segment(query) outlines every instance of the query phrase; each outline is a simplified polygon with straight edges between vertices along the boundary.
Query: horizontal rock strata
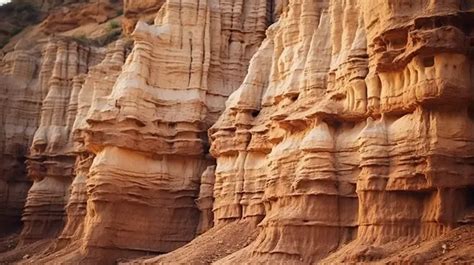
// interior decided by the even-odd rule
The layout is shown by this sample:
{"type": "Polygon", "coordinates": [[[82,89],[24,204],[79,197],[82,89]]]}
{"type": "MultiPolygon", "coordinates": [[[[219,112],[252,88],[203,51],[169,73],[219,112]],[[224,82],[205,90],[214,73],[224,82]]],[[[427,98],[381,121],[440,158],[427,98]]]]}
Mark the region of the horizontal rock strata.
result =
{"type": "Polygon", "coordinates": [[[212,141],[211,153],[217,160],[214,191],[214,215],[216,224],[223,224],[242,219],[260,220],[258,238],[247,247],[220,260],[215,264],[261,263],[284,264],[306,264],[320,261],[330,263],[376,261],[407,245],[436,238],[457,226],[471,222],[472,203],[469,195],[474,181],[472,160],[473,148],[472,82],[469,74],[472,62],[468,53],[471,36],[469,23],[470,9],[457,1],[421,3],[374,1],[333,1],[288,1],[277,22],[267,30],[267,37],[251,61],[248,74],[239,89],[230,96],[224,113],[208,132],[212,141]]]}
{"type": "Polygon", "coordinates": [[[77,113],[77,99],[78,93],[84,81],[84,75],[90,66],[100,61],[101,53],[97,50],[79,44],[73,41],[60,39],[51,41],[44,47],[43,64],[41,68],[45,74],[43,82],[47,84],[43,88],[44,97],[42,104],[39,126],[34,135],[30,152],[27,162],[28,170],[28,176],[35,181],[28,193],[28,197],[22,219],[24,224],[21,244],[44,238],[56,236],[62,227],[65,215],[64,207],[68,201],[71,183],[73,178],[75,156],[72,152],[71,130],[77,113]]]}
{"type": "Polygon", "coordinates": [[[20,220],[27,193],[31,185],[31,181],[27,179],[24,163],[28,151],[28,147],[32,140],[39,121],[38,113],[41,107],[41,84],[37,73],[39,66],[38,58],[40,54],[39,50],[32,47],[26,42],[21,42],[16,45],[14,50],[1,58],[0,69],[0,116],[1,120],[0,129],[0,227],[17,227],[21,224],[20,220]]]}
{"type": "MultiPolygon", "coordinates": [[[[201,175],[212,162],[211,158],[205,155],[207,143],[206,130],[217,118],[228,95],[236,89],[245,75],[249,60],[258,47],[270,18],[266,14],[271,9],[265,0],[242,4],[238,1],[202,1],[198,3],[191,1],[185,5],[177,1],[167,1],[157,14],[153,26],[140,21],[131,35],[136,42],[111,90],[102,89],[91,96],[92,102],[84,119],[80,111],[76,120],[78,140],[94,158],[86,177],[87,207],[80,243],[82,247],[73,260],[79,255],[92,262],[109,262],[126,252],[133,256],[147,252],[169,252],[192,240],[199,231],[207,230],[212,223],[212,199],[204,192],[199,200],[210,202],[196,204],[199,194],[201,175]],[[246,19],[236,15],[245,9],[246,19]],[[198,207],[204,207],[202,216],[198,207]],[[134,214],[130,216],[130,209],[134,209],[134,214]]],[[[88,86],[86,80],[82,92],[88,86]]],[[[87,102],[85,97],[78,102],[87,102]]]]}
{"type": "MultiPolygon", "coordinates": [[[[474,213],[474,157],[473,32],[474,4],[458,0],[409,1],[359,0],[145,0],[123,2],[123,15],[114,1],[78,3],[79,10],[57,9],[39,25],[24,34],[62,32],[122,21],[123,36],[106,48],[93,47],[77,38],[55,37],[38,41],[9,42],[0,66],[1,116],[0,139],[0,224],[17,224],[29,183],[22,163],[26,156],[29,177],[34,180],[23,213],[24,226],[20,245],[60,235],[47,250],[28,261],[39,264],[75,263],[86,264],[167,264],[171,263],[214,264],[293,264],[474,262],[472,250],[474,213]],[[98,12],[89,12],[95,4],[98,12]]],[[[53,6],[60,2],[42,1],[42,5],[53,6]]]]}

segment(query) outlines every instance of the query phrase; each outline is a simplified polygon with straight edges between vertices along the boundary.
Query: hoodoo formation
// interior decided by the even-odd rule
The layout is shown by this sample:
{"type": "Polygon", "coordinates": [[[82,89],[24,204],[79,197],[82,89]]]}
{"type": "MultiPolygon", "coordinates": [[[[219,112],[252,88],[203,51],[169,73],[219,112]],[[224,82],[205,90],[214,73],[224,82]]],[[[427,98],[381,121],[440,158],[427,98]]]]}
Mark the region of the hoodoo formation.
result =
{"type": "Polygon", "coordinates": [[[474,263],[474,1],[466,0],[145,0],[90,0],[52,1],[16,0],[0,7],[0,152],[0,263],[41,264],[323,264],[352,263],[474,263]]]}

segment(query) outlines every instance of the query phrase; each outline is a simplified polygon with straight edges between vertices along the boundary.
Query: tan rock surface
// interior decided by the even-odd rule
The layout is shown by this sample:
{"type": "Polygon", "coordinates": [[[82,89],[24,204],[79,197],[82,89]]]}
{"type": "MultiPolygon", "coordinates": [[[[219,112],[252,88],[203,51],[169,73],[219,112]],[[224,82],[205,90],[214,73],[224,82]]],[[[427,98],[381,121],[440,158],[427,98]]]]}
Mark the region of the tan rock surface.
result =
{"type": "Polygon", "coordinates": [[[214,216],[212,211],[214,199],[213,193],[213,189],[215,181],[215,166],[210,166],[202,173],[200,181],[199,196],[195,201],[197,208],[201,211],[200,216],[199,223],[197,229],[197,233],[201,234],[213,227],[214,223],[214,216]]]}
{"type": "MultiPolygon", "coordinates": [[[[75,156],[75,163],[71,161],[69,163],[74,165],[74,178],[69,188],[70,193],[65,210],[67,217],[61,220],[65,222],[64,228],[56,241],[49,246],[45,247],[45,251],[32,257],[27,263],[46,264],[57,264],[58,262],[83,263],[91,262],[80,253],[80,247],[83,241],[85,225],[85,218],[87,210],[87,188],[86,186],[90,168],[94,158],[94,154],[90,152],[85,148],[84,141],[84,130],[87,126],[86,119],[89,111],[92,105],[96,104],[105,96],[109,94],[120,72],[129,49],[129,43],[124,40],[120,40],[109,45],[106,52],[105,58],[100,63],[89,68],[87,74],[80,74],[73,79],[82,78],[82,84],[77,90],[73,90],[68,108],[72,108],[77,109],[68,140],[69,155],[75,156]]],[[[60,230],[61,226],[56,225],[55,228],[60,230]]],[[[112,259],[116,259],[115,255],[112,259]]]]}
{"type": "MultiPolygon", "coordinates": [[[[216,224],[242,219],[261,219],[258,238],[247,247],[220,260],[216,264],[268,263],[273,264],[306,264],[320,261],[333,252],[323,263],[358,262],[397,260],[395,253],[405,247],[436,238],[459,225],[472,222],[472,186],[474,181],[472,160],[473,148],[472,83],[469,72],[472,62],[467,53],[471,31],[460,25],[470,18],[460,1],[420,3],[375,1],[334,1],[289,1],[278,22],[267,31],[267,38],[253,58],[243,84],[227,101],[225,112],[209,132],[212,140],[211,153],[217,158],[214,211],[216,224]]],[[[405,255],[401,260],[417,260],[405,255]]],[[[169,253],[166,260],[173,260],[173,253],[169,253]]],[[[472,238],[472,233],[466,233],[467,238],[472,238]]],[[[147,261],[160,263],[158,259],[147,261]]]]}
{"type": "MultiPolygon", "coordinates": [[[[52,73],[56,58],[55,43],[48,44],[49,38],[42,28],[42,24],[28,27],[20,33],[13,37],[0,53],[2,57],[1,70],[1,85],[2,93],[0,111],[2,119],[0,129],[1,155],[0,176],[1,181],[0,195],[2,206],[0,210],[1,222],[7,221],[10,225],[17,227],[26,198],[27,191],[31,185],[31,180],[28,179],[25,163],[36,130],[53,131],[50,135],[57,135],[63,133],[63,129],[38,128],[40,124],[42,103],[48,92],[50,87],[60,87],[59,97],[63,97],[60,103],[55,102],[58,94],[47,100],[48,115],[71,127],[75,117],[75,107],[74,102],[67,102],[69,93],[77,93],[82,81],[79,75],[85,69],[78,69],[78,75],[74,75],[74,65],[66,66],[67,77],[51,80],[52,73]],[[64,87],[69,88],[63,92],[64,87]],[[65,107],[66,102],[69,106],[65,107]]],[[[49,151],[49,156],[61,156],[64,142],[69,142],[64,139],[54,139],[55,144],[49,151]]],[[[37,152],[33,150],[31,154],[33,158],[30,162],[32,171],[42,171],[43,157],[37,156],[37,152]],[[34,163],[35,158],[40,163],[34,163]]],[[[27,2],[14,2],[8,5],[24,15],[31,11],[27,2]]],[[[91,61],[96,60],[86,52],[79,52],[89,58],[79,58],[80,63],[79,68],[84,68],[84,60],[91,61]]],[[[55,3],[59,5],[67,4],[65,9],[70,10],[72,4],[77,8],[79,4],[69,1],[65,3],[55,3]]],[[[50,13],[55,15],[58,10],[53,8],[50,13]]],[[[8,13],[3,19],[8,20],[11,19],[8,13]]],[[[75,159],[75,155],[71,154],[69,160],[75,159]]],[[[53,35],[61,35],[61,32],[53,32],[53,35]]],[[[38,134],[39,140],[41,142],[43,137],[38,134]]],[[[72,54],[70,60],[76,60],[72,56],[78,56],[72,54]]],[[[41,147],[44,143],[38,143],[37,147],[41,147]]],[[[64,188],[69,191],[69,183],[64,188]]],[[[70,34],[69,40],[76,37],[70,34]]],[[[120,2],[115,7],[120,8],[120,2]]],[[[102,24],[96,28],[103,28],[102,24]]],[[[94,37],[101,37],[96,33],[94,37]]],[[[65,57],[70,56],[67,51],[65,57]]],[[[24,19],[20,16],[15,19],[24,19]]],[[[62,207],[57,211],[63,211],[62,207]]],[[[32,172],[32,176],[37,173],[32,172]]]]}
{"type": "MultiPolygon", "coordinates": [[[[217,118],[228,95],[236,89],[245,75],[250,58],[257,49],[270,19],[266,16],[271,6],[265,1],[244,3],[229,1],[190,2],[182,8],[179,1],[168,1],[156,16],[153,26],[139,21],[133,35],[135,45],[122,69],[119,64],[113,65],[104,62],[91,70],[88,76],[73,77],[83,82],[70,97],[67,106],[63,98],[57,98],[57,104],[63,107],[77,108],[75,122],[67,124],[65,141],[58,145],[53,158],[77,154],[76,179],[72,182],[71,197],[62,187],[53,194],[62,194],[56,205],[65,204],[64,197],[70,197],[67,209],[68,221],[56,245],[45,253],[35,256],[31,261],[42,263],[71,262],[94,263],[101,262],[110,263],[120,257],[142,255],[148,252],[168,252],[192,240],[198,232],[209,229],[212,224],[212,171],[205,173],[201,184],[201,175],[213,159],[204,154],[207,147],[207,129],[217,118]],[[240,17],[241,10],[245,10],[247,18],[240,17]],[[199,195],[200,185],[203,189],[200,199],[195,202],[199,195]],[[200,217],[199,208],[203,211],[199,228],[200,217]],[[101,81],[102,74],[109,81],[101,81]],[[86,206],[85,220],[81,220],[86,206]],[[68,148],[66,154],[61,148],[68,148]],[[135,214],[129,214],[132,207],[135,214]],[[85,192],[88,199],[84,203],[85,192]],[[159,217],[159,221],[149,221],[159,217]]],[[[123,63],[124,54],[114,53],[109,59],[123,63]]],[[[62,172],[63,179],[71,181],[71,172],[62,172]]],[[[68,160],[68,168],[72,167],[72,160],[68,160]]],[[[25,213],[31,211],[28,203],[25,213]]]]}
{"type": "Polygon", "coordinates": [[[41,53],[23,41],[17,44],[14,50],[1,58],[0,72],[0,115],[1,119],[0,130],[0,224],[1,228],[19,226],[22,211],[28,190],[32,183],[26,176],[26,169],[24,165],[25,157],[28,152],[28,147],[31,142],[39,120],[38,114],[41,106],[41,85],[37,73],[39,66],[38,58],[41,53]]]}
{"type": "MultiPolygon", "coordinates": [[[[474,212],[474,102],[472,74],[472,56],[474,5],[460,0],[407,1],[361,0],[204,0],[124,1],[123,31],[135,41],[129,55],[125,39],[110,45],[104,59],[98,54],[94,63],[78,63],[87,70],[74,70],[77,62],[84,62],[72,51],[83,49],[69,41],[65,44],[49,43],[42,58],[37,47],[31,51],[25,41],[12,52],[9,45],[1,67],[6,84],[2,123],[9,125],[0,141],[8,164],[2,165],[3,190],[26,186],[19,177],[5,178],[12,171],[7,167],[26,154],[11,155],[10,142],[23,146],[33,140],[29,161],[29,172],[35,179],[24,214],[25,225],[22,239],[24,243],[58,233],[63,221],[67,221],[58,241],[31,244],[31,249],[46,249],[23,262],[38,264],[77,263],[166,264],[181,263],[204,264],[322,264],[369,262],[383,263],[474,262],[472,251],[474,212]],[[29,81],[27,86],[15,84],[21,111],[30,111],[23,122],[10,117],[13,69],[23,69],[15,75],[29,81]],[[26,91],[34,91],[35,102],[43,102],[43,107],[24,102],[26,91]],[[31,128],[19,134],[12,128],[31,128]],[[52,52],[55,45],[68,52],[52,52]],[[57,69],[69,69],[50,78],[57,69]],[[29,67],[14,68],[15,64],[29,67]]],[[[106,25],[110,16],[103,21],[81,22],[73,11],[66,14],[65,21],[72,16],[75,24],[65,33],[71,36],[83,30],[92,34],[93,25],[106,25]]],[[[7,255],[9,261],[29,250],[25,244],[7,255]]],[[[16,199],[1,197],[5,206],[21,199],[20,192],[16,199]]],[[[95,48],[83,45],[92,54],[95,48]]],[[[64,29],[53,26],[51,32],[64,29]]]]}
{"type": "Polygon", "coordinates": [[[120,72],[125,60],[128,49],[128,45],[124,40],[120,40],[108,46],[104,60],[98,65],[91,67],[76,98],[77,110],[71,136],[73,144],[73,151],[76,155],[75,170],[75,176],[71,186],[71,193],[67,207],[67,221],[63,231],[59,239],[60,241],[58,247],[60,248],[73,241],[80,240],[83,234],[84,225],[84,221],[87,209],[87,193],[86,186],[88,174],[94,158],[94,154],[90,152],[85,148],[84,141],[84,134],[83,130],[87,127],[86,118],[89,111],[92,105],[103,97],[109,94],[120,72]]]}
{"type": "Polygon", "coordinates": [[[47,84],[43,88],[44,97],[42,104],[39,125],[34,135],[27,163],[28,167],[28,176],[35,181],[28,193],[28,197],[22,218],[24,225],[21,237],[21,244],[37,240],[56,236],[62,227],[65,213],[64,208],[69,198],[70,187],[73,177],[75,156],[72,149],[71,132],[77,112],[77,99],[79,91],[84,81],[84,75],[90,66],[97,64],[102,56],[100,50],[81,45],[76,42],[65,39],[53,39],[44,48],[42,71],[45,75],[42,81],[47,84]]]}
{"type": "Polygon", "coordinates": [[[142,20],[146,22],[150,22],[152,23],[158,11],[162,6],[166,0],[143,0],[139,1],[129,0],[123,0],[124,8],[124,16],[125,18],[122,25],[125,33],[127,34],[131,34],[135,28],[136,24],[138,20],[142,20]]]}
{"type": "Polygon", "coordinates": [[[206,130],[224,107],[225,98],[237,88],[246,72],[247,61],[257,48],[265,30],[267,21],[265,1],[245,3],[248,17],[245,21],[228,13],[238,2],[230,1],[201,1],[198,6],[193,0],[180,7],[180,1],[167,1],[156,17],[154,26],[139,21],[133,34],[135,45],[111,93],[91,108],[87,121],[89,126],[86,130],[86,144],[96,155],[91,168],[87,187],[89,196],[83,248],[88,249],[114,248],[141,251],[168,252],[195,238],[200,213],[194,201],[199,194],[199,185],[201,174],[211,161],[203,155],[206,147],[206,130]],[[132,216],[127,212],[132,208],[137,213],[132,216]]]}

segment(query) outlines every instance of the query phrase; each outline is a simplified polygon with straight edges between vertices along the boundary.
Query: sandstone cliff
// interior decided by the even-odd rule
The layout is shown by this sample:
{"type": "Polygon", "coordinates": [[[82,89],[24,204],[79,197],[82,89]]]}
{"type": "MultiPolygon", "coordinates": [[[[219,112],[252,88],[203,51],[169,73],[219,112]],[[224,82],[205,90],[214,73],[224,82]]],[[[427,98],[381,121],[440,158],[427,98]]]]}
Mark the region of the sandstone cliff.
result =
{"type": "Polygon", "coordinates": [[[40,23],[18,35],[6,48],[0,67],[1,112],[0,223],[16,224],[24,203],[23,228],[16,250],[0,255],[2,261],[15,261],[27,254],[26,263],[56,264],[60,263],[191,264],[289,264],[379,262],[473,262],[474,182],[474,158],[473,31],[474,5],[468,1],[300,0],[203,0],[123,1],[123,18],[120,11],[122,4],[111,1],[71,1],[42,1],[39,7],[50,14],[40,23]],[[121,21],[124,35],[111,44],[77,38],[78,33],[105,39],[118,37],[111,25],[121,21]],[[32,248],[44,250],[30,258],[32,248]],[[26,199],[30,178],[34,181],[26,199]],[[135,258],[152,254],[157,257],[135,258]],[[22,164],[26,158],[27,172],[22,164]],[[55,9],[66,4],[69,8],[55,9]]]}
{"type": "MultiPolygon", "coordinates": [[[[251,61],[248,74],[239,89],[230,96],[224,113],[208,132],[212,142],[211,153],[217,160],[214,194],[215,224],[257,219],[259,236],[246,247],[224,258],[211,259],[217,264],[266,263],[296,264],[382,261],[423,262],[432,261],[437,243],[431,243],[433,250],[408,251],[402,255],[395,254],[403,248],[413,248],[422,241],[435,242],[439,236],[462,224],[472,223],[473,147],[472,91],[470,45],[471,7],[458,1],[437,1],[412,3],[408,1],[289,1],[278,21],[267,30],[267,37],[251,61]]],[[[180,260],[183,253],[179,250],[164,256],[140,261],[146,263],[165,263],[180,260]]],[[[188,251],[207,253],[207,245],[190,243],[188,251]]],[[[471,261],[473,256],[445,259],[471,261]]],[[[447,247],[438,245],[437,251],[446,252],[447,247]]],[[[186,261],[200,262],[194,256],[186,261]]],[[[211,231],[217,238],[222,231],[211,231]]],[[[463,236],[472,239],[470,231],[463,236]]]]}
{"type": "Polygon", "coordinates": [[[124,31],[128,34],[132,33],[138,20],[142,20],[148,22],[153,22],[157,12],[162,6],[165,2],[165,0],[148,0],[138,1],[128,0],[124,0],[124,16],[125,18],[123,24],[124,31]]]}
{"type": "MultiPolygon", "coordinates": [[[[117,15],[115,10],[121,10],[121,4],[102,3],[94,2],[80,4],[75,1],[54,4],[44,10],[53,9],[49,12],[32,9],[35,5],[39,8],[44,6],[38,1],[15,1],[0,8],[3,18],[2,22],[11,22],[13,16],[17,16],[18,12],[28,10],[44,17],[44,21],[26,28],[7,43],[1,53],[1,71],[2,103],[1,107],[2,119],[0,129],[2,133],[0,137],[2,162],[0,167],[2,183],[2,195],[1,219],[7,218],[12,225],[17,221],[30,184],[26,176],[25,158],[29,156],[30,178],[43,179],[46,169],[45,165],[60,164],[65,161],[63,155],[69,152],[67,131],[71,129],[76,113],[74,100],[69,102],[79,90],[83,81],[81,75],[85,74],[90,66],[99,62],[101,55],[98,47],[93,47],[89,44],[96,38],[105,38],[112,33],[107,24],[88,18],[86,10],[95,8],[92,17],[102,17],[101,21],[117,15]],[[97,30],[87,38],[79,38],[77,33],[66,31],[72,27],[84,31],[94,23],[97,30]],[[73,10],[79,10],[83,20],[71,23],[75,19],[67,16],[73,10]],[[57,161],[51,163],[45,156],[57,161]],[[65,28],[59,25],[70,24],[65,28]],[[35,142],[29,151],[34,137],[35,142]]],[[[50,173],[63,176],[72,174],[58,171],[64,170],[72,172],[73,166],[59,166],[50,173]]],[[[36,22],[25,19],[20,26],[36,22]]],[[[70,154],[68,160],[74,160],[76,155],[70,154]]],[[[69,190],[69,184],[65,184],[64,190],[69,190]]],[[[12,20],[23,19],[23,17],[17,17],[12,20]]],[[[61,205],[59,211],[64,211],[61,205]]]]}
{"type": "Polygon", "coordinates": [[[40,115],[39,125],[34,135],[27,162],[28,168],[28,176],[35,181],[29,191],[23,215],[22,243],[51,236],[55,236],[62,225],[64,214],[64,209],[69,197],[69,188],[72,181],[75,156],[72,152],[70,139],[71,131],[77,111],[77,95],[84,79],[80,76],[87,72],[88,68],[100,61],[100,53],[91,48],[82,46],[73,41],[59,40],[52,40],[45,46],[43,58],[45,59],[41,68],[44,75],[40,77],[45,81],[44,93],[40,115]]]}
{"type": "Polygon", "coordinates": [[[40,51],[34,49],[24,42],[16,44],[15,50],[7,54],[2,58],[0,80],[1,102],[0,151],[0,187],[1,191],[0,196],[0,222],[2,227],[11,227],[20,224],[18,223],[30,184],[27,178],[24,164],[28,149],[28,145],[32,140],[33,136],[38,125],[38,115],[41,104],[41,82],[35,74],[38,66],[37,58],[40,51]]]}
{"type": "MultiPolygon", "coordinates": [[[[57,234],[65,220],[66,224],[57,244],[48,251],[72,262],[108,262],[123,254],[142,255],[147,251],[168,252],[192,240],[196,234],[212,227],[212,170],[202,176],[209,184],[201,183],[201,175],[206,167],[214,162],[207,153],[207,130],[217,119],[229,94],[237,89],[246,73],[250,58],[257,49],[272,18],[270,4],[265,1],[246,3],[230,1],[191,2],[184,7],[177,1],[167,1],[157,14],[153,26],[140,21],[131,35],[136,44],[122,69],[125,54],[110,54],[96,68],[88,63],[83,71],[63,71],[68,77],[61,77],[69,89],[58,96],[51,80],[48,90],[57,95],[43,99],[42,119],[33,141],[29,159],[29,175],[37,180],[30,191],[23,218],[25,223],[21,238],[22,244],[57,234]],[[206,212],[201,216],[195,202],[202,188],[199,208],[206,212]],[[49,166],[53,168],[48,176],[37,177],[39,171],[48,171],[49,166]],[[69,255],[70,245],[81,245],[80,249],[69,255]],[[132,208],[140,212],[132,217],[128,212],[132,208]],[[99,81],[104,75],[110,80],[105,83],[99,81]],[[150,223],[158,215],[162,221],[150,223]],[[57,120],[66,110],[69,115],[57,120]],[[71,170],[76,156],[75,173],[71,170]],[[63,209],[67,202],[67,219],[63,209]],[[119,64],[110,65],[110,59],[119,64]],[[61,124],[52,126],[53,120],[61,124]],[[29,220],[44,219],[35,223],[29,220]],[[35,188],[41,184],[42,189],[35,188]]],[[[77,55],[67,54],[60,59],[63,65],[85,63],[76,59],[77,55]]],[[[125,2],[125,12],[145,8],[139,3],[125,2]]],[[[56,17],[50,15],[39,27],[53,30],[48,21],[56,17]]],[[[49,257],[43,257],[40,262],[52,262],[49,257]]],[[[160,2],[149,5],[159,10],[160,2]]]]}
{"type": "Polygon", "coordinates": [[[237,88],[245,75],[248,62],[263,37],[267,22],[267,5],[265,1],[246,3],[237,10],[247,10],[247,19],[232,14],[239,1],[199,2],[189,1],[187,5],[181,6],[179,1],[167,1],[157,14],[153,26],[139,21],[132,35],[135,44],[110,94],[91,107],[87,119],[85,144],[96,156],[90,170],[87,185],[88,197],[86,223],[83,239],[83,248],[92,250],[109,249],[125,249],[144,253],[146,251],[167,252],[180,247],[194,238],[199,220],[199,212],[194,201],[199,192],[201,174],[212,161],[204,152],[207,148],[206,131],[224,108],[224,102],[228,95],[237,88]],[[130,216],[129,211],[132,207],[137,214],[130,216]],[[155,218],[160,218],[155,222],[148,221],[155,218]]]}
{"type": "MultiPolygon", "coordinates": [[[[76,118],[77,108],[77,98],[86,74],[91,66],[100,62],[104,56],[103,48],[95,47],[90,44],[94,38],[109,34],[108,24],[104,23],[95,27],[97,31],[84,41],[68,33],[64,34],[56,31],[49,35],[44,22],[27,28],[16,36],[6,45],[1,53],[0,75],[2,96],[0,112],[2,118],[0,126],[1,158],[0,170],[1,174],[0,191],[0,221],[2,225],[1,234],[14,231],[19,227],[23,206],[23,230],[19,246],[41,239],[56,237],[61,230],[64,219],[65,205],[68,201],[70,187],[74,171],[75,152],[72,146],[71,130],[76,118]],[[29,189],[28,202],[25,207],[26,198],[29,189]],[[35,183],[30,190],[32,179],[35,183]]],[[[87,3],[82,6],[68,3],[65,9],[54,9],[46,14],[46,21],[58,13],[73,7],[89,8],[91,4],[87,3]]],[[[84,21],[87,27],[97,22],[84,21]]],[[[120,2],[113,8],[120,9],[120,2]]],[[[17,2],[10,4],[16,8],[17,2]]]]}

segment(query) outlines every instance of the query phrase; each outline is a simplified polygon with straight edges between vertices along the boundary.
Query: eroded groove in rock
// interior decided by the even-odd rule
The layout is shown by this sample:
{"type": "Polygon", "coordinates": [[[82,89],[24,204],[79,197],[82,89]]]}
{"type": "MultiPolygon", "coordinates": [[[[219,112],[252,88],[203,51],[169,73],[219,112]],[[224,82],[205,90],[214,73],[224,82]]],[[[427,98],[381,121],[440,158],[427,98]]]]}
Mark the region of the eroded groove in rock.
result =
{"type": "Polygon", "coordinates": [[[59,238],[58,248],[62,248],[72,241],[80,240],[83,235],[84,227],[84,221],[86,214],[87,195],[86,186],[88,174],[94,158],[94,154],[88,151],[84,144],[84,139],[85,135],[83,131],[87,127],[86,118],[91,106],[95,104],[100,104],[101,98],[109,94],[120,72],[125,60],[129,45],[123,40],[119,40],[109,46],[105,58],[101,63],[91,68],[85,79],[84,83],[77,96],[77,112],[72,130],[73,151],[76,155],[75,170],[75,176],[71,186],[71,193],[67,207],[67,222],[59,238]]]}
{"type": "MultiPolygon", "coordinates": [[[[13,51],[2,56],[0,68],[0,117],[1,121],[0,128],[0,226],[14,229],[20,227],[20,222],[22,210],[31,181],[26,176],[26,169],[24,165],[25,157],[38,123],[38,114],[41,107],[41,85],[36,73],[39,67],[38,60],[41,52],[27,42],[20,42],[15,47],[13,51]]],[[[6,228],[3,232],[8,232],[6,228]]]]}
{"type": "Polygon", "coordinates": [[[197,199],[195,200],[197,207],[200,211],[200,216],[199,223],[197,229],[197,234],[201,234],[205,232],[214,226],[214,216],[212,210],[214,199],[213,194],[213,190],[215,179],[215,166],[208,166],[201,176],[200,182],[199,195],[197,199]]]}
{"type": "Polygon", "coordinates": [[[21,160],[26,154],[24,146],[33,141],[28,161],[30,175],[35,179],[24,214],[23,243],[57,234],[67,212],[66,226],[53,246],[28,261],[40,264],[79,263],[166,264],[170,263],[223,264],[267,263],[271,264],[354,263],[362,262],[399,263],[474,262],[472,251],[474,212],[474,157],[473,32],[474,5],[468,1],[454,0],[411,1],[359,0],[147,0],[123,2],[123,17],[113,1],[76,3],[63,9],[53,7],[63,1],[40,1],[52,14],[40,24],[17,36],[41,36],[57,31],[75,38],[37,44],[14,40],[5,46],[1,68],[2,113],[1,144],[0,184],[1,222],[14,222],[28,183],[14,174],[22,174],[21,160]],[[104,49],[92,48],[74,34],[102,25],[94,34],[112,35],[120,31],[120,20],[125,38],[132,37],[134,45],[130,52],[124,38],[104,49]],[[12,119],[16,112],[26,118],[12,119]],[[88,11],[97,3],[97,13],[88,11]]]}
{"type": "Polygon", "coordinates": [[[468,40],[472,38],[469,20],[471,13],[457,1],[421,3],[374,1],[288,1],[278,21],[267,30],[267,37],[251,62],[248,75],[239,89],[229,97],[224,113],[209,132],[212,142],[211,153],[217,158],[214,211],[216,224],[257,217],[261,219],[259,235],[251,245],[220,260],[215,264],[257,263],[261,262],[303,264],[320,261],[330,263],[381,260],[407,245],[438,237],[456,226],[471,222],[472,208],[466,195],[474,181],[472,159],[473,149],[472,83],[469,72],[472,67],[472,58],[468,57],[468,40]]]}
{"type": "Polygon", "coordinates": [[[45,94],[42,104],[39,126],[34,135],[27,163],[28,167],[28,176],[35,181],[29,192],[22,219],[24,225],[20,245],[40,239],[57,236],[64,222],[65,213],[64,209],[69,197],[69,188],[72,182],[75,157],[72,148],[71,131],[77,112],[77,97],[84,80],[84,75],[90,66],[96,64],[102,55],[99,50],[81,45],[76,42],[65,39],[53,40],[46,45],[43,57],[51,60],[43,60],[44,64],[52,63],[52,66],[43,65],[41,69],[51,69],[50,76],[44,76],[43,82],[47,82],[47,86],[42,88],[45,94]]]}
{"type": "Polygon", "coordinates": [[[88,114],[84,140],[88,149],[96,155],[90,170],[87,185],[88,198],[83,240],[83,248],[87,251],[99,251],[106,248],[119,254],[122,248],[139,254],[147,251],[158,252],[170,252],[195,238],[200,214],[195,201],[199,194],[201,174],[213,161],[205,155],[207,142],[206,131],[223,109],[226,97],[239,86],[246,72],[248,61],[260,44],[268,22],[267,13],[269,6],[266,1],[243,2],[239,1],[189,1],[183,2],[171,0],[165,3],[158,13],[152,26],[139,21],[132,35],[135,44],[110,94],[102,98],[92,105],[88,114]],[[131,207],[135,212],[134,216],[129,214],[131,207]]]}
{"type": "MultiPolygon", "coordinates": [[[[316,3],[312,1],[290,1],[287,11],[282,14],[279,21],[267,32],[268,49],[264,44],[251,63],[262,69],[258,60],[272,62],[265,72],[251,72],[247,77],[254,75],[263,80],[257,88],[245,84],[228,100],[226,112],[211,130],[213,142],[212,152],[217,158],[216,203],[216,214],[227,208],[222,215],[217,215],[217,219],[238,218],[248,218],[259,214],[263,219],[259,226],[263,229],[253,244],[237,254],[223,260],[232,263],[250,259],[256,262],[298,262],[307,263],[321,258],[344,242],[353,239],[357,220],[357,198],[355,192],[357,165],[357,150],[348,127],[334,124],[334,118],[318,117],[305,118],[305,112],[326,103],[322,100],[326,93],[336,95],[344,93],[340,87],[345,84],[342,77],[336,81],[335,76],[350,75],[347,79],[356,78],[367,70],[367,60],[362,58],[349,66],[349,59],[365,53],[365,47],[359,48],[353,44],[364,41],[356,5],[332,6],[329,10],[329,1],[316,3]],[[229,187],[229,176],[235,177],[234,191],[221,191],[218,184],[229,187]],[[336,13],[343,13],[341,22],[332,19],[336,13]],[[354,69],[351,73],[345,74],[344,67],[354,69]],[[342,34],[345,38],[344,42],[337,41],[342,34]],[[233,207],[226,206],[231,201],[233,207]]],[[[342,111],[350,106],[343,105],[335,107],[342,111]]],[[[349,115],[352,110],[346,109],[349,115]]]]}

